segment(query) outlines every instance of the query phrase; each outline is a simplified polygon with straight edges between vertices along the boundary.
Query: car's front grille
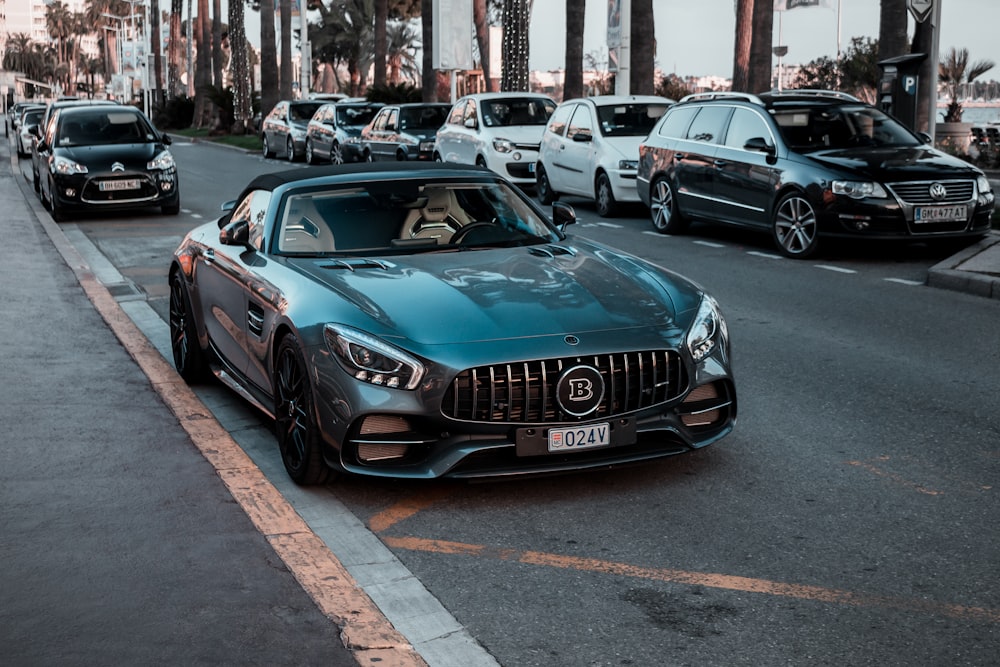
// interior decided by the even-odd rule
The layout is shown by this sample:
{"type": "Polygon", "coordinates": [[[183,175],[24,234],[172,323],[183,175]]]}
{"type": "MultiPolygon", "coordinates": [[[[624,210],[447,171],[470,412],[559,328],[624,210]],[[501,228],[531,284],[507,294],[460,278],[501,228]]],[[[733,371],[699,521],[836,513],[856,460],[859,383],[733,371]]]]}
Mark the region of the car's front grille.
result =
{"type": "Polygon", "coordinates": [[[457,376],[447,391],[442,404],[443,413],[449,417],[466,421],[490,423],[546,423],[579,421],[583,418],[570,415],[561,409],[557,400],[558,383],[565,370],[586,364],[598,370],[604,381],[604,396],[597,410],[587,415],[586,419],[611,418],[667,402],[679,396],[686,385],[685,372],[676,351],[658,350],[527,361],[466,369],[457,376]]]}
{"type": "Polygon", "coordinates": [[[915,205],[939,205],[964,203],[973,199],[975,189],[973,180],[945,180],[941,181],[923,181],[892,183],[887,185],[895,195],[906,204],[915,205]],[[936,185],[943,186],[945,193],[943,198],[935,198],[932,194],[932,188],[936,185]]]}

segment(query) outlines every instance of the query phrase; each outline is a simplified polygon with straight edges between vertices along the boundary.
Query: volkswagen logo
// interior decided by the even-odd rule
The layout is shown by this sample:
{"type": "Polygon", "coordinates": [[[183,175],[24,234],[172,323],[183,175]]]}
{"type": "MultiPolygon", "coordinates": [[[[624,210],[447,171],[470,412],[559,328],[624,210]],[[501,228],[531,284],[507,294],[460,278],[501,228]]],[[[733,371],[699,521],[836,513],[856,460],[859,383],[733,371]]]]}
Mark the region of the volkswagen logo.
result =
{"type": "Polygon", "coordinates": [[[125,168],[124,164],[120,162],[116,162],[112,164],[111,169],[112,172],[124,172],[125,168]]]}
{"type": "Polygon", "coordinates": [[[604,379],[598,370],[589,366],[580,365],[568,369],[557,382],[557,400],[561,409],[568,414],[577,417],[581,417],[595,412],[602,403],[605,389],[604,379]]]}
{"type": "Polygon", "coordinates": [[[947,190],[945,186],[938,182],[934,182],[929,188],[929,196],[936,201],[941,201],[945,199],[947,195],[947,190]]]}

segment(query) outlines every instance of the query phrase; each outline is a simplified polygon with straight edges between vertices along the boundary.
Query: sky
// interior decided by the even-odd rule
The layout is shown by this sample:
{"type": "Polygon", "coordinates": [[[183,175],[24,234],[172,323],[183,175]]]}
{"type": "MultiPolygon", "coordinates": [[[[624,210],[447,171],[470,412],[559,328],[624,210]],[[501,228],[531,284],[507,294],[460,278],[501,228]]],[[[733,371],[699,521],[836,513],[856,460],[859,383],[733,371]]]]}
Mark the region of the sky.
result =
{"type": "MultiPolygon", "coordinates": [[[[735,18],[734,0],[653,0],[657,44],[656,63],[661,70],[683,76],[732,76],[735,18]]],[[[932,0],[941,4],[940,50],[945,53],[951,46],[968,48],[971,61],[992,60],[997,66],[981,78],[1000,80],[1000,0],[932,0]]],[[[779,22],[781,43],[789,48],[783,64],[803,64],[823,56],[836,57],[838,45],[838,0],[826,0],[831,8],[815,7],[799,8],[775,14],[773,44],[779,46],[779,22]]],[[[535,0],[529,36],[529,67],[534,70],[562,69],[564,65],[565,35],[565,0],[535,0]]],[[[870,37],[877,40],[879,23],[879,0],[840,0],[840,45],[845,51],[853,37],[870,37]]],[[[606,60],[607,0],[586,0],[586,12],[584,53],[597,52],[599,61],[606,60]]],[[[915,22],[908,14],[908,33],[912,38],[915,22]]]]}

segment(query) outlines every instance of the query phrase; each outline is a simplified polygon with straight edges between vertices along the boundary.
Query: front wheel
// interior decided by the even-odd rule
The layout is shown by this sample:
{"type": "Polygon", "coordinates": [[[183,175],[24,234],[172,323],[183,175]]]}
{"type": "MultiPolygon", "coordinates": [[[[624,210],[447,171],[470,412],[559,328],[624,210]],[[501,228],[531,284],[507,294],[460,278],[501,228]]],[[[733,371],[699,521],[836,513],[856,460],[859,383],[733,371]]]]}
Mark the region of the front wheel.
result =
{"type": "Polygon", "coordinates": [[[276,434],[283,463],[290,478],[296,483],[302,485],[320,484],[326,481],[331,471],[322,458],[320,430],[315,418],[315,407],[306,364],[296,337],[290,333],[281,342],[278,348],[273,379],[275,403],[276,434]]]}
{"type": "Polygon", "coordinates": [[[804,259],[814,254],[818,245],[818,224],[814,209],[808,200],[798,192],[783,196],[776,207],[772,227],[773,238],[781,253],[786,257],[804,259]]]}
{"type": "Polygon", "coordinates": [[[271,148],[266,133],[262,134],[262,154],[264,158],[270,158],[274,156],[274,152],[271,148]]]}
{"type": "Polygon", "coordinates": [[[669,181],[664,177],[658,177],[651,186],[650,199],[650,210],[652,223],[656,231],[665,234],[677,234],[682,233],[686,230],[688,223],[681,214],[678,208],[675,193],[669,181]]]}
{"type": "Polygon", "coordinates": [[[617,211],[618,206],[614,196],[609,178],[606,173],[602,172],[597,176],[595,187],[595,198],[597,213],[602,217],[613,217],[617,211]]]}
{"type": "Polygon", "coordinates": [[[343,150],[339,142],[335,142],[331,145],[330,154],[330,159],[333,164],[345,164],[345,159],[343,150]]]}
{"type": "Polygon", "coordinates": [[[296,161],[296,157],[294,145],[294,141],[292,137],[288,136],[286,140],[286,156],[288,161],[292,162],[296,161]]]}
{"type": "Polygon", "coordinates": [[[305,146],[305,159],[308,164],[318,164],[319,161],[314,151],[314,147],[313,143],[311,139],[307,139],[305,146]]]}

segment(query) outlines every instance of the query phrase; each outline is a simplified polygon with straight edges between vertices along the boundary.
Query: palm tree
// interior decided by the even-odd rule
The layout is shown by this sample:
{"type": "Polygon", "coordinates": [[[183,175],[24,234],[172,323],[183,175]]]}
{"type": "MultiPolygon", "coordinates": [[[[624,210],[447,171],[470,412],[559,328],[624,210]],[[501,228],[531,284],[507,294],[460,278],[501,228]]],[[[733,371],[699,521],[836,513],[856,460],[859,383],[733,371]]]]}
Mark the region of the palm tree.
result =
{"type": "Polygon", "coordinates": [[[234,115],[234,126],[231,131],[236,134],[249,133],[252,129],[252,90],[245,25],[244,5],[242,1],[231,1],[228,8],[229,16],[229,40],[231,56],[231,78],[233,91],[234,115]]]}
{"type": "MultiPolygon", "coordinates": [[[[181,69],[183,42],[182,35],[182,24],[183,0],[170,0],[170,13],[167,75],[168,85],[170,89],[168,93],[170,97],[177,97],[185,94],[185,88],[181,81],[181,69]]],[[[231,4],[239,5],[242,11],[242,2],[236,2],[231,4]]],[[[190,40],[190,29],[187,36],[190,40]]]]}
{"type": "Polygon", "coordinates": [[[436,73],[433,68],[433,21],[432,0],[421,0],[422,43],[423,47],[422,78],[422,102],[437,102],[437,80],[436,73]]]}
{"type": "Polygon", "coordinates": [[[752,14],[752,35],[748,84],[749,92],[755,93],[770,90],[772,86],[772,58],[773,6],[771,0],[754,0],[752,14]]]}
{"type": "Polygon", "coordinates": [[[529,28],[531,9],[531,0],[503,0],[502,17],[503,33],[501,90],[505,92],[516,91],[528,91],[530,87],[528,65],[529,55],[529,28]]]}
{"type": "Polygon", "coordinates": [[[9,37],[2,61],[3,69],[22,73],[29,78],[37,79],[41,66],[39,55],[29,35],[25,33],[15,33],[9,37]]]}
{"type": "Polygon", "coordinates": [[[907,0],[880,0],[880,12],[878,46],[878,61],[898,56],[908,54],[907,31],[907,0]]]}
{"type": "Polygon", "coordinates": [[[275,6],[274,0],[261,0],[260,5],[261,80],[261,111],[265,115],[276,105],[279,100],[277,61],[277,55],[274,24],[275,6]]]}
{"type": "Polygon", "coordinates": [[[292,97],[293,71],[291,57],[291,22],[292,0],[279,0],[280,12],[280,49],[278,87],[280,99],[288,99],[292,97]]]}
{"type": "Polygon", "coordinates": [[[750,57],[753,34],[753,16],[754,0],[737,0],[736,9],[735,43],[733,72],[731,90],[741,92],[751,92],[749,85],[750,57]]]}
{"type": "Polygon", "coordinates": [[[653,0],[631,0],[631,27],[629,51],[630,55],[630,93],[635,94],[653,94],[655,90],[654,63],[655,59],[655,41],[653,0]]]}
{"type": "Polygon", "coordinates": [[[387,81],[393,84],[399,84],[403,78],[415,82],[419,73],[419,66],[416,56],[417,45],[419,44],[419,36],[408,22],[396,21],[387,25],[386,46],[387,81]]]}
{"type": "Polygon", "coordinates": [[[585,3],[580,3],[576,0],[566,0],[565,6],[566,16],[565,78],[564,82],[563,99],[570,99],[582,97],[584,93],[583,78],[583,58],[585,15],[585,3]]]}
{"type": "Polygon", "coordinates": [[[388,45],[387,24],[389,9],[389,0],[375,0],[374,7],[374,63],[373,84],[377,86],[384,86],[387,78],[387,49],[388,45]]]}
{"type": "MultiPolygon", "coordinates": [[[[487,92],[496,92],[490,65],[490,59],[489,54],[490,50],[489,31],[490,26],[487,9],[487,0],[473,0],[473,17],[482,71],[487,92]]],[[[567,5],[571,0],[567,0],[567,5]]]]}
{"type": "Polygon", "coordinates": [[[968,48],[959,49],[952,47],[943,60],[939,64],[939,81],[947,86],[950,96],[950,102],[945,117],[945,122],[962,122],[963,109],[959,99],[961,86],[971,82],[995,66],[995,62],[988,60],[981,60],[970,63],[968,48]]]}

